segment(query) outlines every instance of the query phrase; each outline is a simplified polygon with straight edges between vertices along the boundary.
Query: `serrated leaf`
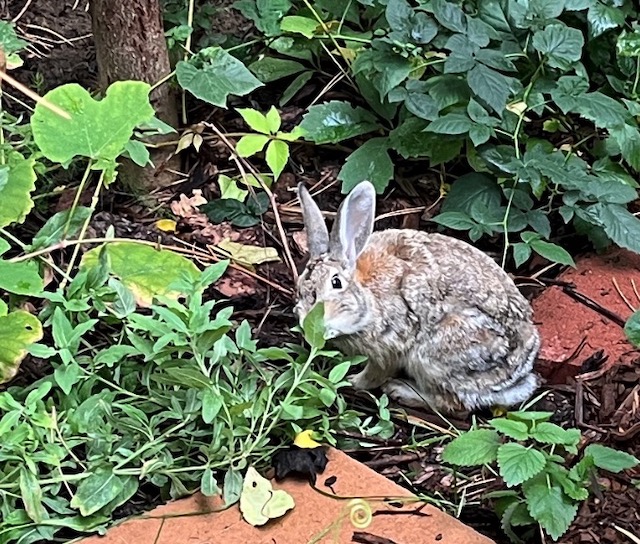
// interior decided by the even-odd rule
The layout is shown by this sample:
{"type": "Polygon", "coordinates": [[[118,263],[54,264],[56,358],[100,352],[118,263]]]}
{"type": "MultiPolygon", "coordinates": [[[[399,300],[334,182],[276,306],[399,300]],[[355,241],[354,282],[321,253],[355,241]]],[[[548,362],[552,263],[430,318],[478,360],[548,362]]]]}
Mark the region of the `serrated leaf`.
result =
{"type": "Polygon", "coordinates": [[[623,206],[615,204],[602,203],[598,203],[589,206],[585,211],[589,221],[603,228],[607,235],[619,246],[640,253],[640,220],[631,213],[623,206]]]}
{"type": "Polygon", "coordinates": [[[446,445],[442,453],[442,459],[447,463],[462,466],[473,466],[492,463],[497,459],[497,454],[500,443],[500,437],[496,431],[487,429],[479,429],[466,432],[455,438],[450,443],[446,445]]]}
{"type": "Polygon", "coordinates": [[[500,474],[508,487],[512,487],[532,478],[543,470],[546,460],[543,454],[535,449],[515,443],[508,443],[500,446],[497,453],[497,457],[500,474]]]}
{"type": "Polygon", "coordinates": [[[476,222],[464,212],[444,212],[432,218],[431,220],[436,223],[455,230],[468,230],[476,226],[476,222]]]}
{"type": "Polygon", "coordinates": [[[476,64],[467,74],[467,82],[473,93],[484,101],[499,114],[502,114],[506,106],[507,101],[511,95],[514,79],[504,75],[497,71],[482,64],[476,64]]]}
{"type": "Polygon", "coordinates": [[[244,96],[264,84],[245,67],[242,62],[232,56],[220,47],[210,47],[202,50],[188,61],[181,61],[177,63],[176,68],[177,79],[180,86],[198,98],[219,107],[226,108],[227,99],[229,95],[244,96]]]}
{"type": "Polygon", "coordinates": [[[32,158],[26,159],[20,154],[12,151],[8,156],[7,164],[0,165],[0,229],[13,223],[22,223],[33,207],[33,202],[31,198],[31,192],[35,190],[35,182],[37,177],[34,170],[35,160],[32,158]]]}
{"type": "Polygon", "coordinates": [[[464,212],[471,216],[472,206],[477,203],[481,203],[488,209],[495,209],[499,208],[502,200],[502,192],[495,180],[483,174],[475,173],[471,173],[462,176],[454,182],[441,209],[442,213],[451,211],[464,212]]]}
{"type": "Polygon", "coordinates": [[[579,29],[567,27],[561,24],[551,24],[544,29],[535,33],[531,42],[534,49],[546,56],[548,64],[552,67],[566,70],[575,62],[579,61],[582,55],[582,49],[584,45],[584,39],[582,33],[579,29]]]}
{"type": "Polygon", "coordinates": [[[262,150],[270,139],[269,136],[262,134],[249,134],[241,137],[236,145],[236,151],[240,157],[250,157],[262,150]]]}
{"type": "Polygon", "coordinates": [[[458,113],[450,113],[436,119],[427,126],[427,131],[444,134],[451,134],[455,135],[460,134],[466,134],[473,124],[467,115],[458,113]]]}
{"type": "Polygon", "coordinates": [[[42,339],[43,335],[42,326],[37,318],[25,311],[17,310],[6,315],[0,317],[0,384],[5,383],[15,376],[20,364],[27,354],[27,348],[32,344],[42,339]]]}
{"type": "Polygon", "coordinates": [[[528,426],[523,422],[511,420],[504,418],[495,418],[489,421],[489,423],[493,428],[505,435],[516,440],[526,440],[529,436],[528,426]]]}
{"type": "Polygon", "coordinates": [[[581,434],[578,429],[564,429],[557,425],[549,422],[542,422],[537,424],[531,432],[532,437],[539,442],[547,444],[558,444],[571,446],[575,446],[580,442],[581,434]]]}
{"type": "Polygon", "coordinates": [[[335,101],[330,102],[310,107],[308,113],[304,115],[303,119],[300,125],[305,132],[305,137],[317,144],[330,143],[337,143],[378,129],[376,118],[371,113],[360,107],[354,107],[345,102],[335,101]]]}
{"type": "Polygon", "coordinates": [[[238,108],[236,110],[242,117],[249,127],[255,131],[264,134],[270,134],[269,123],[265,115],[258,111],[252,108],[238,108]]]}
{"type": "Polygon", "coordinates": [[[55,162],[66,164],[77,155],[106,163],[114,161],[124,150],[136,127],[151,119],[154,115],[154,111],[149,101],[150,84],[134,81],[116,81],[106,90],[105,97],[99,101],[94,100],[86,89],[75,83],[60,86],[45,94],[45,98],[68,113],[71,119],[64,119],[38,102],[31,120],[34,139],[44,156],[55,162]]]}
{"type": "MultiPolygon", "coordinates": [[[[640,57],[640,30],[636,29],[632,32],[623,31],[618,38],[616,46],[618,55],[624,57],[640,57]]],[[[624,15],[623,17],[623,23],[624,21],[624,15]]]]}
{"type": "Polygon", "coordinates": [[[281,119],[279,111],[272,105],[265,116],[267,121],[269,130],[272,134],[276,134],[280,130],[281,124],[281,119]]]}
{"type": "Polygon", "coordinates": [[[148,307],[156,296],[178,297],[181,293],[171,286],[185,275],[195,279],[200,275],[197,267],[188,259],[170,250],[158,250],[151,246],[130,242],[115,242],[89,250],[83,257],[81,264],[81,269],[90,270],[100,266],[100,252],[104,250],[108,258],[110,272],[120,279],[125,286],[133,292],[137,303],[142,306],[148,307]]]}
{"type": "Polygon", "coordinates": [[[591,37],[596,37],[613,28],[623,26],[625,22],[625,12],[618,7],[612,6],[599,1],[592,3],[587,13],[587,20],[589,24],[589,28],[591,37]]]}
{"type": "Polygon", "coordinates": [[[578,507],[570,498],[565,495],[560,487],[556,485],[548,486],[544,477],[539,477],[523,484],[523,491],[527,501],[527,506],[530,514],[555,541],[566,532],[576,516],[578,507]]]}
{"type": "Polygon", "coordinates": [[[598,444],[591,444],[585,448],[584,456],[590,456],[593,460],[594,465],[599,468],[616,473],[638,466],[640,462],[636,457],[628,453],[611,448],[598,444]]]}
{"type": "Polygon", "coordinates": [[[289,158],[289,147],[285,141],[274,139],[268,144],[265,157],[266,161],[274,176],[274,180],[277,180],[284,169],[289,158]]]}
{"type": "Polygon", "coordinates": [[[416,116],[422,119],[432,121],[437,119],[439,111],[438,105],[433,97],[423,93],[411,92],[413,93],[408,93],[405,99],[404,104],[407,109],[416,116]]]}
{"type": "Polygon", "coordinates": [[[383,193],[394,174],[394,166],[388,151],[390,141],[386,138],[371,138],[349,156],[338,175],[338,179],[342,181],[342,192],[347,193],[362,181],[367,180],[373,184],[378,194],[383,193]]]}
{"type": "Polygon", "coordinates": [[[550,261],[570,266],[575,267],[575,263],[569,253],[564,249],[562,247],[552,243],[538,239],[530,242],[529,244],[534,251],[550,261]]]}

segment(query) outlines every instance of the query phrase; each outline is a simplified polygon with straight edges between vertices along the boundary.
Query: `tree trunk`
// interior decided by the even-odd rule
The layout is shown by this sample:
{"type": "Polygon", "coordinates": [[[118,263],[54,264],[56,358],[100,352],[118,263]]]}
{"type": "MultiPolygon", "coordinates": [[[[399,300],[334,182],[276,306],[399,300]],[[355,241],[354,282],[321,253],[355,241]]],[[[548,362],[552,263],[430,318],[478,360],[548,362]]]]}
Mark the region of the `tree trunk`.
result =
{"type": "MultiPolygon", "coordinates": [[[[116,80],[138,80],[153,84],[172,72],[164,33],[160,0],[90,0],[93,33],[96,47],[100,84],[103,90],[116,80]]],[[[129,161],[125,161],[119,176],[125,184],[134,189],[150,189],[157,186],[171,183],[174,179],[166,179],[162,172],[155,172],[153,168],[141,169],[129,161]]],[[[176,97],[169,84],[165,83],[152,91],[150,98],[158,117],[175,128],[178,126],[178,111],[176,97]]],[[[152,161],[157,167],[163,164],[171,154],[171,150],[161,148],[164,152],[151,152],[152,161]]]]}

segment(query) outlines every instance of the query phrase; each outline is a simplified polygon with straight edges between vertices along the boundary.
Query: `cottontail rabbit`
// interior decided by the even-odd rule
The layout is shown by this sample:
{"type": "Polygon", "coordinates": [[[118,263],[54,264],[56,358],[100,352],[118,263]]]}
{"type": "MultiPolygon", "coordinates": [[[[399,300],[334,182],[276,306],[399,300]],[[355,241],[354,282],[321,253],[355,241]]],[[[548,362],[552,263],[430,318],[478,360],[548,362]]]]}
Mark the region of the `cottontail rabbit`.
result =
{"type": "Polygon", "coordinates": [[[380,386],[393,399],[408,406],[426,406],[447,413],[498,405],[509,406],[522,402],[531,396],[539,383],[532,367],[541,341],[532,321],[532,309],[510,278],[490,257],[467,243],[447,236],[406,229],[392,229],[374,233],[375,189],[367,180],[357,185],[340,206],[330,235],[320,210],[302,183],[298,188],[307,236],[310,259],[299,279],[297,312],[301,321],[316,302],[324,302],[326,336],[337,348],[350,355],[360,354],[369,357],[365,369],[350,379],[356,389],[373,389],[380,386]],[[408,376],[409,380],[396,379],[400,372],[408,376]]]}

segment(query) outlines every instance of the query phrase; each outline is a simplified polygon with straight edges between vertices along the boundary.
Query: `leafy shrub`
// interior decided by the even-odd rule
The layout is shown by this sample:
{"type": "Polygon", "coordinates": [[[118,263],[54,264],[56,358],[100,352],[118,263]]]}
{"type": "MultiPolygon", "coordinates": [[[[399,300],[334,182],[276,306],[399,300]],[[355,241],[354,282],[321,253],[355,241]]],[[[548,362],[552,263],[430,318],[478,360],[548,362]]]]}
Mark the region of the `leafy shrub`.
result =
{"type": "Polygon", "coordinates": [[[507,414],[507,418],[496,418],[489,421],[491,428],[475,429],[462,434],[449,443],[444,449],[442,457],[445,462],[460,466],[490,465],[497,463],[499,473],[507,487],[516,489],[491,493],[486,496],[493,499],[502,518],[502,527],[514,542],[521,542],[514,532],[513,527],[539,523],[546,533],[556,540],[565,533],[576,516],[579,504],[588,498],[593,474],[596,469],[618,472],[637,466],[640,462],[632,455],[597,444],[588,445],[576,460],[581,434],[578,429],[565,429],[548,421],[553,414],[546,412],[520,411],[507,414]],[[572,462],[572,468],[566,468],[572,462]]]}
{"type": "Polygon", "coordinates": [[[553,223],[572,223],[578,232],[587,234],[598,247],[610,242],[640,252],[640,222],[625,206],[637,198],[635,177],[640,168],[640,134],[637,121],[640,47],[640,29],[636,26],[637,8],[630,0],[561,0],[557,2],[437,0],[415,4],[404,0],[359,0],[355,2],[266,2],[243,0],[235,4],[268,38],[270,53],[249,66],[263,83],[297,75],[283,95],[291,96],[328,55],[344,70],[344,80],[360,97],[349,102],[335,100],[311,106],[302,123],[307,138],[318,144],[356,141],[356,147],[339,173],[345,192],[366,177],[382,192],[394,176],[394,156],[425,160],[426,164],[466,173],[454,183],[436,222],[449,228],[467,231],[473,241],[484,235],[505,234],[505,261],[510,246],[517,266],[536,252],[553,261],[572,264],[569,254],[549,241],[553,223]]]}

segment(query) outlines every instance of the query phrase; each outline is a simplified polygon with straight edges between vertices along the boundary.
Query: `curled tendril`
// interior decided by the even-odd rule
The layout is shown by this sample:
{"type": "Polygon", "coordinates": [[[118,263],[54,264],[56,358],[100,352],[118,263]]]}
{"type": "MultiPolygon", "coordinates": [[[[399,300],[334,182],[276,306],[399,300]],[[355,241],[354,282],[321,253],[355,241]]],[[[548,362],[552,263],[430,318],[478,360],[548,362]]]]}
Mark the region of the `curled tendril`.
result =
{"type": "Polygon", "coordinates": [[[366,501],[362,499],[354,499],[349,502],[347,506],[349,509],[349,518],[352,525],[356,528],[363,529],[369,526],[372,521],[373,512],[372,512],[370,504],[366,501]]]}

